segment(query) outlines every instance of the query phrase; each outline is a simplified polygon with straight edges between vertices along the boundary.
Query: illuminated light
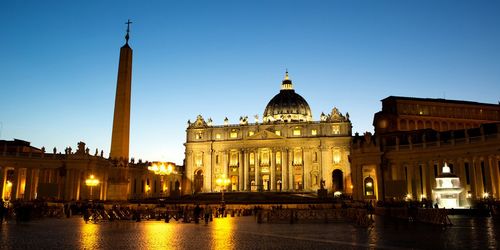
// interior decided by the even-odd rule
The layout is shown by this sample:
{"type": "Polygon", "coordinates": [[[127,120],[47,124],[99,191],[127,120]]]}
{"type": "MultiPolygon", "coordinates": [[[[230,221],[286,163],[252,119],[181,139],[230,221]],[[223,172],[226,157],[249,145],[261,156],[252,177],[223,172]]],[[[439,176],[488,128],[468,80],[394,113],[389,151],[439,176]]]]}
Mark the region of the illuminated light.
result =
{"type": "Polygon", "coordinates": [[[472,198],[472,194],[470,192],[468,193],[467,194],[467,198],[472,198]]]}
{"type": "Polygon", "coordinates": [[[422,194],[421,197],[421,199],[426,199],[426,195],[424,194],[422,194]]]}
{"type": "Polygon", "coordinates": [[[373,183],[371,182],[367,182],[366,185],[366,187],[370,188],[373,187],[373,183]]]}
{"type": "Polygon", "coordinates": [[[412,195],[411,194],[407,194],[406,197],[407,200],[411,200],[412,199],[412,195]]]}
{"type": "Polygon", "coordinates": [[[354,186],[352,185],[350,185],[350,187],[352,190],[354,186]]]}
{"type": "Polygon", "coordinates": [[[85,184],[88,186],[93,187],[98,185],[99,184],[99,180],[97,179],[95,179],[94,175],[90,175],[90,177],[89,178],[85,180],[85,184]]]}
{"type": "Polygon", "coordinates": [[[484,192],[486,193],[483,193],[483,198],[486,199],[489,197],[489,193],[488,192],[484,192]]]}
{"type": "Polygon", "coordinates": [[[159,175],[170,175],[171,173],[175,173],[173,169],[173,165],[172,164],[168,164],[166,167],[164,163],[160,163],[159,165],[156,163],[154,163],[150,166],[148,166],[148,170],[153,172],[154,174],[159,175]]]}
{"type": "Polygon", "coordinates": [[[12,187],[13,183],[11,181],[7,181],[6,183],[7,187],[10,187],[8,188],[12,187]]]}
{"type": "Polygon", "coordinates": [[[248,134],[249,136],[253,136],[254,134],[253,130],[252,132],[251,130],[248,134]]]}
{"type": "Polygon", "coordinates": [[[277,130],[275,132],[276,135],[281,136],[281,131],[277,130]]]}
{"type": "MultiPolygon", "coordinates": [[[[237,222],[236,222],[235,218],[228,217],[222,218],[215,219],[210,223],[211,233],[211,237],[213,241],[212,249],[236,249],[238,245],[237,244],[237,237],[234,236],[236,231],[234,227],[237,222]]],[[[174,223],[170,225],[175,225],[174,223]]]]}
{"type": "Polygon", "coordinates": [[[342,193],[341,191],[337,191],[335,192],[334,193],[334,197],[339,197],[343,194],[342,193]]]}
{"type": "Polygon", "coordinates": [[[334,153],[333,160],[335,164],[336,164],[340,163],[341,159],[340,151],[339,153],[338,151],[334,153]]]}
{"type": "Polygon", "coordinates": [[[315,129],[311,130],[311,135],[315,136],[316,134],[317,136],[317,131],[318,130],[315,129]]]}
{"type": "Polygon", "coordinates": [[[81,234],[79,238],[80,239],[81,249],[95,249],[99,248],[100,239],[101,235],[101,228],[100,226],[93,223],[87,224],[82,220],[81,221],[81,229],[80,234],[81,234]]]}
{"type": "Polygon", "coordinates": [[[146,192],[149,192],[151,189],[149,185],[146,185],[145,188],[146,192]]]}

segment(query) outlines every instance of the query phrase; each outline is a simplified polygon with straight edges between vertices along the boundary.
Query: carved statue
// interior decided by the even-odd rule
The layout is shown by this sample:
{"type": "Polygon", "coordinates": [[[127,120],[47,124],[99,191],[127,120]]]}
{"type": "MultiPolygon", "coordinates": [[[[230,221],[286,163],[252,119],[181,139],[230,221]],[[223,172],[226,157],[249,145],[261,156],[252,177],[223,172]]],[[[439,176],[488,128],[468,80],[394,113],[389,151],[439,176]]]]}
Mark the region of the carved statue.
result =
{"type": "Polygon", "coordinates": [[[322,112],[320,116],[320,121],[325,122],[323,121],[327,121],[327,116],[322,112]]]}
{"type": "Polygon", "coordinates": [[[56,154],[57,150],[55,146],[53,149],[53,154],[56,154]]]}

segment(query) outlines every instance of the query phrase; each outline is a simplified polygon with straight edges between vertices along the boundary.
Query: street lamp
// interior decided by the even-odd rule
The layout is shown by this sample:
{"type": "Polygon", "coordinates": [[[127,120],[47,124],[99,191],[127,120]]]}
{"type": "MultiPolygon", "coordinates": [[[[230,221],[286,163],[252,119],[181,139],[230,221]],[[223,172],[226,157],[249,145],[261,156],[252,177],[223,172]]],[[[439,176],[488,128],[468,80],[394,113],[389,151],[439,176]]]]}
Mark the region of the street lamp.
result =
{"type": "MultiPolygon", "coordinates": [[[[174,168],[172,163],[168,163],[166,167],[165,165],[166,164],[162,162],[160,163],[154,163],[150,166],[148,166],[148,170],[152,172],[156,175],[165,176],[169,176],[173,173],[175,174],[174,168]]],[[[170,186],[170,195],[172,191],[172,189],[171,185],[170,186]]],[[[170,182],[172,182],[170,178],[169,179],[170,184],[172,183],[170,182]]],[[[163,182],[163,178],[162,176],[162,180],[163,182]]],[[[165,191],[165,189],[162,190],[165,191]]]]}
{"type": "Polygon", "coordinates": [[[92,191],[93,187],[97,186],[99,184],[99,180],[97,179],[95,179],[94,175],[90,175],[90,177],[89,178],[85,180],[85,184],[90,187],[90,199],[92,199],[92,191]]]}
{"type": "Polygon", "coordinates": [[[230,179],[225,177],[227,176],[225,174],[220,177],[216,179],[216,181],[217,185],[222,186],[222,190],[221,195],[222,193],[221,199],[222,204],[224,201],[224,193],[226,186],[230,183],[230,179]]]}

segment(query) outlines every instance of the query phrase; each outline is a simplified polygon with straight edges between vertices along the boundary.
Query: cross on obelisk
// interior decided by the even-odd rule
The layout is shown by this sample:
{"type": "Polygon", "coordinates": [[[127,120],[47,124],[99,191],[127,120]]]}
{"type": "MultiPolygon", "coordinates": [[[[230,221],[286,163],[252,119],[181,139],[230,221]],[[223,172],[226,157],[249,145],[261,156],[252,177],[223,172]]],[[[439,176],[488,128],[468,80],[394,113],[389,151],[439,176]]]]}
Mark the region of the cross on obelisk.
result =
{"type": "Polygon", "coordinates": [[[125,38],[126,40],[126,44],[128,44],[129,36],[130,28],[130,24],[132,23],[129,18],[128,21],[124,24],[127,24],[127,29],[126,33],[127,31],[125,38]]]}

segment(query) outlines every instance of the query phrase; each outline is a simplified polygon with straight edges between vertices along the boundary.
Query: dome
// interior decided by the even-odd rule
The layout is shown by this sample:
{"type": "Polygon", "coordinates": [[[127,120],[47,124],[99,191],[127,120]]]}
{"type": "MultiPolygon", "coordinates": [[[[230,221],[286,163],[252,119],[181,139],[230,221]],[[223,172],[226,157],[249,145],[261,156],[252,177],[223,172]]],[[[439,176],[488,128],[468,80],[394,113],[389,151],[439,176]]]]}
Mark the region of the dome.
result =
{"type": "Polygon", "coordinates": [[[264,113],[263,118],[263,122],[295,122],[312,121],[312,114],[309,106],[306,100],[301,96],[294,91],[293,87],[292,82],[288,77],[288,72],[286,72],[285,78],[282,82],[282,86],[280,92],[272,98],[266,107],[264,113]]]}

